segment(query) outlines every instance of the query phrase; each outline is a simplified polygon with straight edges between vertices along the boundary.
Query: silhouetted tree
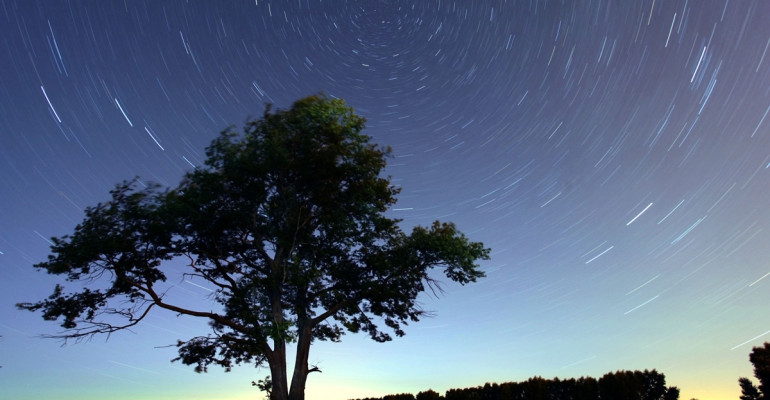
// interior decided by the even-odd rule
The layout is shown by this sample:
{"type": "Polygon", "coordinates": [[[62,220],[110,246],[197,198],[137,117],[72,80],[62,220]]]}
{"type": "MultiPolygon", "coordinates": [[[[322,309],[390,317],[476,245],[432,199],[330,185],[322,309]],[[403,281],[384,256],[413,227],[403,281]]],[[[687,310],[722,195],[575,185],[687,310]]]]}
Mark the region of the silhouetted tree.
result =
{"type": "Polygon", "coordinates": [[[380,320],[398,336],[404,335],[403,326],[426,315],[415,300],[427,287],[441,290],[428,271],[439,266],[449,279],[464,284],[483,276],[475,261],[488,258],[489,251],[479,242],[470,242],[453,224],[436,222],[430,227],[417,227],[407,235],[398,226],[398,220],[383,215],[394,204],[399,190],[380,174],[391,151],[370,143],[370,137],[361,134],[365,121],[341,101],[313,96],[296,101],[290,110],[266,111],[261,119],[247,122],[242,136],[228,128],[207,149],[205,167],[189,172],[178,186],[164,189],[155,184],[142,188],[136,180],[117,185],[110,201],[86,209],[84,219],[69,236],[54,239],[48,261],[35,265],[49,273],[64,275],[69,282],[86,282],[73,291],[58,284],[49,298],[38,302],[17,304],[20,309],[42,312],[45,320],[60,320],[66,331],[60,338],[77,339],[115,332],[138,324],[154,309],[206,319],[212,328],[208,334],[178,341],[179,360],[201,372],[212,364],[230,370],[234,364],[249,363],[270,366],[272,399],[302,400],[309,369],[307,360],[313,340],[339,341],[344,332],[366,332],[377,342],[392,340],[390,334],[380,329],[380,320]],[[213,288],[218,308],[198,308],[164,295],[170,274],[179,274],[175,279],[199,279],[213,288]],[[286,358],[287,344],[296,342],[294,369],[289,385],[286,358]],[[186,270],[180,273],[176,259],[188,260],[186,270]]]}
{"type": "Polygon", "coordinates": [[[642,373],[642,383],[643,387],[642,392],[642,400],[664,400],[667,390],[665,379],[665,376],[654,370],[650,371],[646,370],[642,373]]]}
{"type": "Polygon", "coordinates": [[[675,387],[668,387],[666,390],[663,400],[678,400],[679,398],[680,392],[679,388],[675,387]]]}
{"type": "Polygon", "coordinates": [[[741,393],[740,400],[758,400],[763,399],[757,387],[752,383],[750,379],[743,377],[739,378],[739,382],[741,389],[741,393]]]}
{"type": "Polygon", "coordinates": [[[500,386],[499,391],[499,399],[518,399],[520,396],[520,389],[517,383],[511,382],[507,382],[499,385],[500,386]]]}
{"type": "Polygon", "coordinates": [[[524,391],[524,399],[529,400],[549,400],[551,381],[545,379],[541,377],[537,376],[529,379],[523,383],[524,391]]]}
{"type": "Polygon", "coordinates": [[[379,398],[369,398],[369,397],[361,399],[355,399],[358,400],[415,400],[415,396],[411,394],[407,393],[401,393],[403,394],[387,395],[386,396],[379,398]]]}
{"type": "Polygon", "coordinates": [[[432,390],[433,389],[428,389],[428,390],[420,392],[415,396],[415,400],[440,400],[441,398],[440,394],[439,393],[432,390]]]}
{"type": "Polygon", "coordinates": [[[754,375],[759,381],[758,389],[764,399],[770,398],[770,343],[766,343],[761,347],[754,347],[750,355],[750,360],[754,367],[754,375]]]}
{"type": "Polygon", "coordinates": [[[666,400],[671,398],[678,399],[679,391],[676,387],[667,388],[665,385],[665,376],[654,370],[650,371],[646,370],[642,372],[638,371],[620,371],[604,375],[599,381],[600,398],[639,400],[666,400]]]}
{"type": "Polygon", "coordinates": [[[607,373],[599,379],[599,386],[601,398],[618,399],[638,399],[638,396],[634,396],[635,392],[634,383],[629,381],[628,371],[619,371],[614,373],[607,373]]]}
{"type": "Polygon", "coordinates": [[[599,398],[599,387],[598,382],[595,378],[589,377],[581,377],[576,381],[574,397],[574,400],[594,400],[599,398]]]}
{"type": "Polygon", "coordinates": [[[415,399],[414,395],[407,393],[403,393],[405,394],[388,395],[384,396],[381,400],[415,400],[415,399]]]}
{"type": "Polygon", "coordinates": [[[739,378],[739,382],[742,391],[741,400],[753,400],[770,399],[770,343],[766,342],[762,347],[754,347],[749,356],[750,362],[753,364],[755,377],[759,380],[759,387],[755,386],[750,379],[743,377],[739,378]]]}
{"type": "Polygon", "coordinates": [[[252,381],[252,386],[255,386],[260,390],[266,393],[268,399],[272,397],[272,382],[270,376],[268,376],[263,379],[256,382],[252,381]]]}
{"type": "MultiPolygon", "coordinates": [[[[603,400],[607,399],[634,400],[679,400],[679,389],[675,387],[665,387],[665,376],[654,370],[646,371],[621,371],[605,374],[600,380],[590,377],[573,378],[564,380],[557,378],[547,379],[537,376],[523,382],[487,383],[482,386],[459,389],[450,389],[445,392],[444,400],[603,400]]],[[[420,400],[425,392],[417,394],[416,400],[420,400]]],[[[384,400],[385,398],[364,400],[384,400]]],[[[439,396],[435,392],[430,396],[439,396]]]]}

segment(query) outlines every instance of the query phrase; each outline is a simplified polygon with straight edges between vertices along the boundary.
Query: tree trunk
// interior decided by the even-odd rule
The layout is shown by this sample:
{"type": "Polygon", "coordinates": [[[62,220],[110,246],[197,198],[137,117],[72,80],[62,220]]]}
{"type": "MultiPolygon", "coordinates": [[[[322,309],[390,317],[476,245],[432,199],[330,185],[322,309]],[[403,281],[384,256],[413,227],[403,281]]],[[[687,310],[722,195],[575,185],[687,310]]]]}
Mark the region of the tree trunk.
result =
{"type": "Polygon", "coordinates": [[[304,400],[305,396],[305,387],[308,374],[308,362],[309,352],[312,336],[312,329],[309,324],[303,323],[300,329],[298,338],[295,363],[289,394],[289,400],[304,400]]]}
{"type": "Polygon", "coordinates": [[[269,365],[271,370],[272,382],[271,400],[289,400],[289,395],[287,374],[286,353],[286,342],[282,335],[281,328],[281,324],[284,320],[283,308],[281,303],[283,288],[283,281],[281,278],[285,279],[285,267],[281,259],[283,251],[280,247],[277,248],[272,267],[273,276],[272,289],[269,294],[271,303],[273,323],[276,331],[273,338],[274,348],[273,357],[268,358],[269,365]]]}
{"type": "Polygon", "coordinates": [[[270,399],[273,400],[289,400],[289,393],[287,383],[286,346],[284,341],[274,340],[274,350],[268,358],[269,366],[271,371],[272,387],[270,399]]]}

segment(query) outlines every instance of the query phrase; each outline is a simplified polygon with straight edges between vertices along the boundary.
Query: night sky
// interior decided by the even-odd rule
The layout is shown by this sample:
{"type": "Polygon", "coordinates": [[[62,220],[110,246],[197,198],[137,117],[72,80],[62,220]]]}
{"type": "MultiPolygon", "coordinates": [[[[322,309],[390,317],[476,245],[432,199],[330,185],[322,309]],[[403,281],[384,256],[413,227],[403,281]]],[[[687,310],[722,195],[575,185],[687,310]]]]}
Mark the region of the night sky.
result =
{"type": "MultiPolygon", "coordinates": [[[[492,248],[492,259],[481,264],[488,277],[469,286],[447,284],[444,297],[423,296],[422,305],[438,315],[407,327],[407,336],[382,345],[349,333],[340,344],[319,343],[311,349],[310,361],[324,371],[308,378],[307,398],[328,400],[467,386],[540,377],[600,376],[614,370],[656,369],[682,390],[681,399],[738,398],[738,377],[753,375],[747,354],[770,337],[770,31],[770,1],[721,1],[394,1],[293,0],[289,1],[63,1],[2,0],[0,18],[0,399],[251,399],[263,396],[250,383],[269,373],[249,366],[201,374],[170,359],[176,356],[175,341],[206,332],[206,323],[158,311],[137,329],[68,346],[37,337],[60,329],[36,314],[15,310],[14,303],[48,297],[57,279],[31,267],[47,257],[50,237],[68,234],[83,217],[84,208],[106,200],[115,183],[135,177],[174,186],[185,172],[203,164],[205,147],[222,129],[261,114],[267,102],[286,109],[296,99],[320,92],[343,99],[368,121],[365,132],[394,151],[386,172],[403,191],[390,215],[403,219],[404,229],[436,220],[454,221],[469,237],[492,248]]],[[[175,293],[194,302],[207,302],[208,289],[171,277],[175,293]]]]}

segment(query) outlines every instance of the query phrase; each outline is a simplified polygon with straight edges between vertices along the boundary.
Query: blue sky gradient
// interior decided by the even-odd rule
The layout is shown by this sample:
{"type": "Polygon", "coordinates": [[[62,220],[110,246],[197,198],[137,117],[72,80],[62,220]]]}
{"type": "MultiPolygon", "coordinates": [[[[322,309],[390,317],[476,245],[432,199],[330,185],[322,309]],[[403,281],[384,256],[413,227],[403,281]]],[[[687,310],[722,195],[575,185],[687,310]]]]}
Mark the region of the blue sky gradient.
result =
{"type": "MultiPolygon", "coordinates": [[[[262,396],[249,384],[268,373],[245,365],[228,374],[218,370],[199,375],[172,360],[175,341],[205,332],[206,323],[158,311],[137,329],[66,346],[37,336],[57,332],[57,325],[15,309],[14,303],[48,297],[57,280],[31,268],[47,256],[50,237],[68,234],[82,218],[84,208],[104,200],[115,183],[136,176],[173,187],[185,172],[203,163],[205,146],[223,129],[262,113],[267,102],[285,109],[296,99],[319,92],[344,99],[368,120],[366,133],[395,151],[386,171],[403,191],[390,215],[403,219],[404,228],[437,220],[454,221],[471,238],[492,247],[492,259],[482,265],[488,277],[470,286],[447,285],[444,297],[420,299],[438,315],[407,327],[407,336],[382,345],[359,335],[347,335],[341,344],[320,343],[311,348],[310,361],[324,371],[308,378],[308,398],[326,400],[445,389],[529,378],[599,376],[614,370],[656,369],[681,390],[681,398],[718,399],[739,397],[738,377],[752,375],[748,352],[770,338],[770,212],[770,2],[762,1],[340,1],[0,1],[0,216],[0,399],[248,399],[262,396]]],[[[210,289],[170,278],[169,295],[206,305],[210,289]]]]}

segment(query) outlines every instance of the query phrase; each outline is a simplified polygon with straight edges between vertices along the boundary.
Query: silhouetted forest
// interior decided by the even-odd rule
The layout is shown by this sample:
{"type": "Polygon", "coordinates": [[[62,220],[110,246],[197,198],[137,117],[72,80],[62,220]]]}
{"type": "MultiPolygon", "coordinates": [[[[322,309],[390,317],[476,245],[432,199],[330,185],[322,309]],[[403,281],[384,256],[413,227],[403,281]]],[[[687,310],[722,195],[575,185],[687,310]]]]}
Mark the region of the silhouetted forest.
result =
{"type": "Polygon", "coordinates": [[[403,394],[387,395],[381,398],[365,398],[356,400],[597,400],[601,399],[632,400],[678,400],[680,390],[676,387],[667,387],[664,374],[658,372],[645,370],[646,371],[619,371],[606,374],[599,379],[588,377],[574,378],[562,380],[558,378],[546,379],[539,377],[531,378],[524,382],[488,383],[482,386],[459,389],[450,389],[443,396],[430,389],[416,394],[403,394]]]}

